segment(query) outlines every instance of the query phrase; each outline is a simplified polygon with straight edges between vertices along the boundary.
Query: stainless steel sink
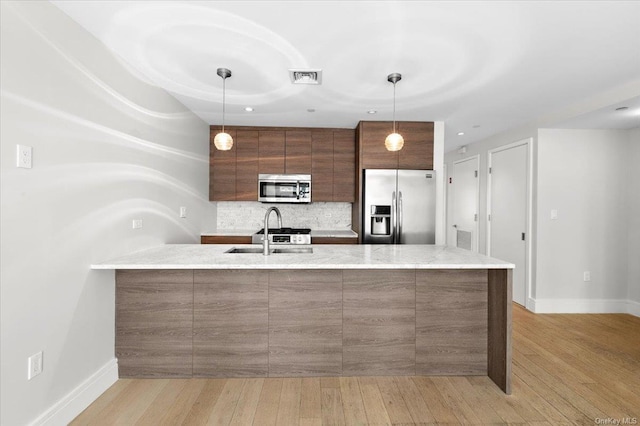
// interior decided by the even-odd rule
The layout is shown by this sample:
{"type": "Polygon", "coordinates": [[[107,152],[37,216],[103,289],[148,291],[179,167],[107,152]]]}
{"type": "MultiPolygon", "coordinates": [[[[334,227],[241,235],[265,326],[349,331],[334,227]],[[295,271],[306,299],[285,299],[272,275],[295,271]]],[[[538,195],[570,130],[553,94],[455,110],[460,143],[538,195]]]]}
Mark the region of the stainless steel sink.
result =
{"type": "MultiPolygon", "coordinates": [[[[270,249],[270,254],[309,254],[314,252],[312,247],[285,247],[279,248],[270,249]]],[[[243,248],[233,247],[224,253],[239,254],[262,254],[263,252],[262,247],[253,247],[243,248]]]]}

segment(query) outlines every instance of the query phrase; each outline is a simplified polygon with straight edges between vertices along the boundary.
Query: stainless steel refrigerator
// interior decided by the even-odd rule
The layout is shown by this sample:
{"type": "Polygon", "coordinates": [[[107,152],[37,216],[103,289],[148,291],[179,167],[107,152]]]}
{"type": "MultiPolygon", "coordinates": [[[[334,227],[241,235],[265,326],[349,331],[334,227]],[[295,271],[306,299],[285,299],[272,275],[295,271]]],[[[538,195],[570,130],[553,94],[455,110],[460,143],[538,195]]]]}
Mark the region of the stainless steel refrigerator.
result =
{"type": "Polygon", "coordinates": [[[436,185],[435,172],[430,170],[365,169],[363,179],[363,244],[435,244],[435,193],[436,185]]]}

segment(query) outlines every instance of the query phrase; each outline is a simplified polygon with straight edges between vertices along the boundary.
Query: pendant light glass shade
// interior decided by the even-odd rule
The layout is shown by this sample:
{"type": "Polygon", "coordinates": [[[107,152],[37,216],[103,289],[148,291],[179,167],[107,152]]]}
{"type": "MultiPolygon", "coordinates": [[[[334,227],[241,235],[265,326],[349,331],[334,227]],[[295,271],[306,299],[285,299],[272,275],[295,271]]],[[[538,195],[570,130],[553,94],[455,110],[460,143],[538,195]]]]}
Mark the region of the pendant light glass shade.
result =
{"type": "Polygon", "coordinates": [[[404,140],[402,136],[399,134],[394,132],[388,135],[385,140],[385,146],[388,151],[397,151],[401,150],[404,144],[404,140]]]}
{"type": "Polygon", "coordinates": [[[385,142],[385,146],[388,151],[397,151],[401,150],[404,144],[404,140],[402,136],[398,133],[396,133],[395,118],[395,86],[397,82],[401,80],[402,77],[400,73],[393,73],[389,74],[387,80],[392,83],[394,87],[393,106],[393,132],[386,137],[385,142]]]}
{"type": "Polygon", "coordinates": [[[217,73],[223,80],[223,106],[222,127],[222,131],[216,135],[214,139],[214,143],[215,147],[219,150],[230,150],[233,145],[233,138],[229,134],[224,131],[225,105],[226,97],[226,78],[231,77],[232,74],[230,70],[225,68],[218,68],[217,73]]]}

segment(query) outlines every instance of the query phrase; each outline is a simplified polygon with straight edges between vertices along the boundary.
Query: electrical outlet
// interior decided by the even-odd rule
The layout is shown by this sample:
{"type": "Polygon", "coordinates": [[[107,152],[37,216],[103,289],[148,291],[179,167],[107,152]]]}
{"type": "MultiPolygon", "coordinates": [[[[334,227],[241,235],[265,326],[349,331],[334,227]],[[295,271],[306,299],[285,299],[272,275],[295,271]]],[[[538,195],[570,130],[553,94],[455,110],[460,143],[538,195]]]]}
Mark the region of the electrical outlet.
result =
{"type": "Polygon", "coordinates": [[[134,219],[132,223],[132,228],[134,229],[138,229],[143,228],[143,219],[134,219]]]}
{"type": "Polygon", "coordinates": [[[583,281],[587,282],[590,281],[591,281],[591,276],[590,271],[584,271],[583,274],[583,281]]]}
{"type": "Polygon", "coordinates": [[[33,355],[28,358],[28,380],[29,380],[43,372],[43,350],[33,355]]]}
{"type": "Polygon", "coordinates": [[[180,213],[180,218],[186,218],[187,216],[187,208],[181,205],[179,215],[180,213]]]}
{"type": "Polygon", "coordinates": [[[32,147],[23,145],[17,145],[17,164],[16,164],[18,168],[32,168],[32,147]]]}

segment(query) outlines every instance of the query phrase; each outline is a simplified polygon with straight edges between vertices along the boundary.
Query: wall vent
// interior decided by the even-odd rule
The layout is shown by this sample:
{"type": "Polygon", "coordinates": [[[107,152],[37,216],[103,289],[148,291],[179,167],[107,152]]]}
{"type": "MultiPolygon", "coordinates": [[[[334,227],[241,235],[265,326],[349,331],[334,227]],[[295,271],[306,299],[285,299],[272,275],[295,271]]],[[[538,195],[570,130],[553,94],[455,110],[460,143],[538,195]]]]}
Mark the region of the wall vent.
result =
{"type": "Polygon", "coordinates": [[[318,69],[290,69],[289,73],[292,84],[301,84],[320,85],[322,82],[322,70],[318,69]]]}

